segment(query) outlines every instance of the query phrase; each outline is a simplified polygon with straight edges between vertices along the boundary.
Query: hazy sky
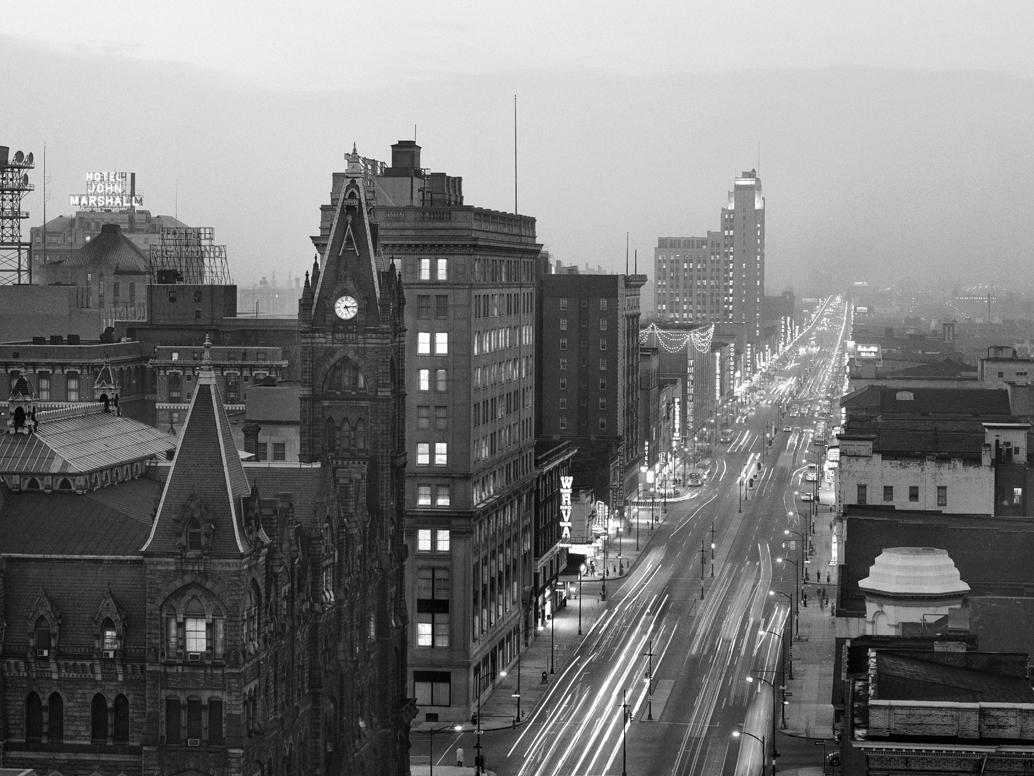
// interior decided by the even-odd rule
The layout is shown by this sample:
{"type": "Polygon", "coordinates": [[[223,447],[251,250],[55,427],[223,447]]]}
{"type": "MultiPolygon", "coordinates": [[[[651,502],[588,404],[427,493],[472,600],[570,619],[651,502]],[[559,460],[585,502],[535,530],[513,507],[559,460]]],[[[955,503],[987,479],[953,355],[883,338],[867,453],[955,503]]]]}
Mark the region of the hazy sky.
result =
{"type": "Polygon", "coordinates": [[[941,274],[1027,284],[1034,236],[1034,161],[1029,134],[1034,123],[1034,4],[1027,2],[748,2],[699,3],[533,2],[356,3],[179,2],[167,4],[0,2],[0,69],[5,75],[0,144],[36,153],[35,192],[24,200],[33,226],[42,222],[42,149],[47,146],[48,217],[72,212],[67,196],[84,192],[89,170],[134,170],[146,209],[215,229],[216,241],[227,245],[234,280],[247,285],[262,275],[300,274],[311,265],[320,204],[329,200],[330,177],[354,142],[363,155],[389,160],[391,143],[417,135],[425,167],[463,177],[467,205],[513,210],[514,95],[518,96],[519,211],[537,218],[539,240],[564,262],[624,270],[626,231],[646,270],[658,236],[699,235],[718,226],[718,214],[735,175],[759,164],[767,204],[767,292],[805,287],[816,268],[846,280],[941,274]]]}

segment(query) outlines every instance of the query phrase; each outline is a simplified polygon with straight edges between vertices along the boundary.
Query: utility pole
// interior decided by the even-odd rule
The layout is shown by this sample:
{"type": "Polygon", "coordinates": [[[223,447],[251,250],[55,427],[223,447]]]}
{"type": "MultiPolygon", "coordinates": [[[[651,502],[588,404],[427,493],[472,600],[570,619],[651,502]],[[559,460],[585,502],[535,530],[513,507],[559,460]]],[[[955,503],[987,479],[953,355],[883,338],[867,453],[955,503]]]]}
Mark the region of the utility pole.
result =
{"type": "Polygon", "coordinates": [[[701,543],[701,568],[700,572],[701,586],[701,600],[704,600],[704,583],[706,559],[706,546],[704,540],[701,543]]]}
{"type": "Polygon", "coordinates": [[[714,521],[712,521],[711,532],[711,577],[714,578],[714,561],[716,544],[715,539],[715,528],[714,521]]]}
{"type": "Polygon", "coordinates": [[[648,685],[648,712],[647,719],[653,721],[652,712],[652,659],[653,655],[652,648],[652,636],[649,642],[648,651],[640,654],[648,657],[648,669],[647,673],[648,685]]]}

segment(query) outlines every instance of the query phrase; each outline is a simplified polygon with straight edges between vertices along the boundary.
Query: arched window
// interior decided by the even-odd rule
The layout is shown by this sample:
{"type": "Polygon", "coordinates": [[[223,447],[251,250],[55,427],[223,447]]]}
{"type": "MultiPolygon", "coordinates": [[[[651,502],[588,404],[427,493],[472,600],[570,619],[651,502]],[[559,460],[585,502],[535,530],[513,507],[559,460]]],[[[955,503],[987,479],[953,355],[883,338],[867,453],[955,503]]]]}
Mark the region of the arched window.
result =
{"type": "Polygon", "coordinates": [[[207,646],[207,627],[206,614],[203,604],[195,597],[188,602],[185,612],[186,653],[205,653],[207,646]]]}
{"type": "Polygon", "coordinates": [[[46,617],[41,617],[36,621],[35,630],[35,644],[37,652],[37,656],[48,656],[49,652],[52,647],[52,635],[49,622],[46,617]]]}
{"type": "Polygon", "coordinates": [[[48,699],[48,741],[53,742],[59,742],[63,741],[63,697],[57,692],[53,692],[48,699]]]}
{"type": "Polygon", "coordinates": [[[326,392],[339,393],[365,393],[367,389],[367,383],[364,373],[351,359],[344,358],[329,372],[324,385],[326,392]]]}
{"type": "Polygon", "coordinates": [[[118,639],[116,629],[114,623],[110,618],[106,618],[102,624],[101,631],[102,650],[107,651],[113,651],[118,649],[118,639]]]}
{"type": "Polygon", "coordinates": [[[200,523],[196,520],[191,520],[186,527],[186,540],[188,552],[201,552],[203,545],[203,535],[200,523]]]}
{"type": "Polygon", "coordinates": [[[354,447],[354,440],[351,426],[348,418],[345,418],[341,425],[341,451],[346,452],[351,451],[354,447]]]}
{"type": "MultiPolygon", "coordinates": [[[[26,487],[26,491],[40,491],[40,486],[39,482],[37,478],[33,477],[28,480],[26,487]]],[[[19,410],[22,408],[18,408],[19,410]]]]}
{"type": "Polygon", "coordinates": [[[25,740],[28,742],[40,742],[42,738],[43,723],[42,718],[42,705],[41,700],[38,694],[34,692],[30,692],[26,699],[25,709],[26,721],[26,731],[25,740]]]}
{"type": "Polygon", "coordinates": [[[58,484],[58,490],[63,491],[70,491],[74,490],[73,486],[71,482],[68,478],[61,478],[58,484]]]}
{"type": "Polygon", "coordinates": [[[325,452],[333,454],[337,452],[336,428],[333,418],[327,418],[325,425],[325,452]]]}
{"type": "Polygon", "coordinates": [[[123,693],[116,696],[114,703],[114,731],[113,740],[117,743],[127,743],[129,739],[130,713],[128,698],[123,693]]]}
{"type": "Polygon", "coordinates": [[[102,694],[98,693],[93,696],[91,704],[91,740],[96,743],[106,742],[108,737],[108,709],[105,697],[102,694]]]}
{"type": "Polygon", "coordinates": [[[356,421],[355,430],[355,448],[360,451],[367,451],[367,438],[365,422],[361,417],[360,419],[356,421]]]}
{"type": "Polygon", "coordinates": [[[249,652],[253,651],[250,646],[254,645],[257,647],[259,628],[259,623],[261,608],[261,594],[255,580],[252,580],[248,590],[248,594],[246,599],[245,622],[246,639],[249,645],[249,652]]]}

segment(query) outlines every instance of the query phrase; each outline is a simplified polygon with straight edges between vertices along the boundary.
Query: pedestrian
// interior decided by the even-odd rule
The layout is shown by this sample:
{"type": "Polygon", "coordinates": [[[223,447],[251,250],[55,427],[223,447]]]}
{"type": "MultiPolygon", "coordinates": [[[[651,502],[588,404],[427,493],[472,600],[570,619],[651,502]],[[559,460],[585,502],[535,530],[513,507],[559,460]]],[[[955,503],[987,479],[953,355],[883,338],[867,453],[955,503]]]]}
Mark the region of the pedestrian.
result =
{"type": "Polygon", "coordinates": [[[830,576],[828,571],[827,570],[826,577],[826,583],[829,584],[830,582],[830,576]]]}
{"type": "Polygon", "coordinates": [[[464,763],[464,749],[461,747],[457,747],[456,752],[456,767],[462,768],[464,763]]]}

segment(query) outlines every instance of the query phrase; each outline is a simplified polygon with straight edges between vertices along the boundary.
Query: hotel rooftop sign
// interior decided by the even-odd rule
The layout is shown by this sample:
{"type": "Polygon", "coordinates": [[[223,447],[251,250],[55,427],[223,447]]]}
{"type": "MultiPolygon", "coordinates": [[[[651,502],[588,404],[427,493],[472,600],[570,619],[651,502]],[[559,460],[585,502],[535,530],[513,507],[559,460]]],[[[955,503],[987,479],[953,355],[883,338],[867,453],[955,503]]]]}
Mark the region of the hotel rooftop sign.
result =
{"type": "Polygon", "coordinates": [[[87,195],[70,195],[70,204],[81,211],[124,211],[143,206],[142,197],[135,194],[135,173],[119,172],[86,172],[87,195]]]}

